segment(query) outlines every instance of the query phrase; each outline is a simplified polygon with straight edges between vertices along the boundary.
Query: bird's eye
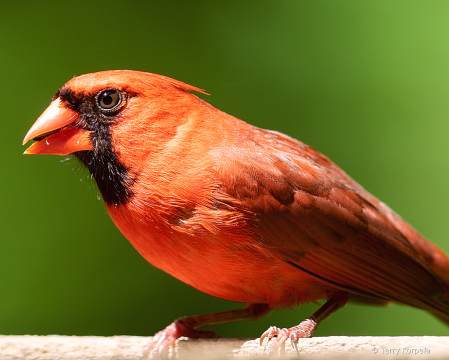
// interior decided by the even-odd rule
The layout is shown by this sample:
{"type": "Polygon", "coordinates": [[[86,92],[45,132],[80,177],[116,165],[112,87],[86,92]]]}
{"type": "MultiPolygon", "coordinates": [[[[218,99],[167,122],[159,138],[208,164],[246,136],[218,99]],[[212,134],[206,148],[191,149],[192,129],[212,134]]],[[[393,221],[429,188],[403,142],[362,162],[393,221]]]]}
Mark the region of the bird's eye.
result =
{"type": "Polygon", "coordinates": [[[114,110],[119,107],[120,107],[122,100],[122,96],[121,92],[117,90],[112,89],[110,90],[106,90],[99,93],[97,97],[97,102],[100,109],[109,111],[114,110]]]}

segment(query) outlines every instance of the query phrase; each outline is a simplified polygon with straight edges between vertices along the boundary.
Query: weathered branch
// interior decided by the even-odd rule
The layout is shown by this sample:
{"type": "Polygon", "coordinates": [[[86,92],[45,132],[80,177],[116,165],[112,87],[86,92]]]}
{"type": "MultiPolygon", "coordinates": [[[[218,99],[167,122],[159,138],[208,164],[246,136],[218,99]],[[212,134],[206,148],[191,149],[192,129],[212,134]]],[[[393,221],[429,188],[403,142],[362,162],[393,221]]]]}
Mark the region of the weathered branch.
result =
{"type": "MultiPolygon", "coordinates": [[[[383,360],[388,359],[449,359],[449,337],[426,336],[422,337],[342,337],[318,337],[307,339],[300,339],[295,350],[288,342],[281,350],[282,355],[286,357],[300,357],[304,359],[328,358],[337,359],[357,358],[383,360]]],[[[138,360],[149,338],[144,337],[124,336],[102,337],[53,336],[0,336],[0,359],[7,360],[138,360]]],[[[169,359],[241,359],[264,358],[266,353],[266,340],[261,348],[256,339],[203,339],[197,340],[182,338],[166,354],[169,359]]]]}

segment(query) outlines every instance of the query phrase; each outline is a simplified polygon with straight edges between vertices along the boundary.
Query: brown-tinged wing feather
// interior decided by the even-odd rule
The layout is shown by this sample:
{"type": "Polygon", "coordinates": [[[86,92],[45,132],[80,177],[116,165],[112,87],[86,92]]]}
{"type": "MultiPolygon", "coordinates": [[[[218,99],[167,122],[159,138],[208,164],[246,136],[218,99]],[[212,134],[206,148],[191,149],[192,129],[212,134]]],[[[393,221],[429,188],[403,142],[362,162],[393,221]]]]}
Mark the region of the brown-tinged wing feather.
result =
{"type": "MultiPolygon", "coordinates": [[[[439,268],[435,266],[432,254],[436,247],[423,238],[388,207],[366,191],[326,157],[300,142],[280,133],[250,127],[239,147],[226,144],[226,149],[215,153],[216,173],[222,186],[221,191],[225,197],[237,199],[235,205],[253,214],[260,245],[275,256],[310,274],[342,289],[359,295],[391,300],[426,309],[433,309],[449,315],[449,303],[444,297],[444,281],[437,275],[439,268]]],[[[443,259],[444,266],[448,266],[449,261],[443,259]]]]}

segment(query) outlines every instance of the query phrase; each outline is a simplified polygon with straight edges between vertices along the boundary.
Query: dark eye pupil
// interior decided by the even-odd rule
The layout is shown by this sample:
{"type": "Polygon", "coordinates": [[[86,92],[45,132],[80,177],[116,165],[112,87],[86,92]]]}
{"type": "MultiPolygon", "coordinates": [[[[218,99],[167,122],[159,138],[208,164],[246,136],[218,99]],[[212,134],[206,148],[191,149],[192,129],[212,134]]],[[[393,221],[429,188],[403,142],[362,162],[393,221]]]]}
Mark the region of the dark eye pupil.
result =
{"type": "Polygon", "coordinates": [[[107,96],[102,99],[102,103],[107,106],[111,105],[113,101],[113,100],[112,96],[109,95],[107,96]]]}
{"type": "Polygon", "coordinates": [[[104,110],[109,110],[113,109],[119,105],[120,105],[122,98],[121,100],[121,95],[119,91],[115,90],[106,90],[99,94],[98,99],[98,103],[100,107],[104,110]]]}

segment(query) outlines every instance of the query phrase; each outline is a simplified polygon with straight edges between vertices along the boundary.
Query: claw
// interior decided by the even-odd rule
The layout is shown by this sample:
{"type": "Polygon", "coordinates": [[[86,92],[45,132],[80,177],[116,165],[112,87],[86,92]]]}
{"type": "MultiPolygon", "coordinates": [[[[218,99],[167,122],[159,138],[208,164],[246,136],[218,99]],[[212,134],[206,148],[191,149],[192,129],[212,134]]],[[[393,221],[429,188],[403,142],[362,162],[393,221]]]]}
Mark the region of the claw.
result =
{"type": "Polygon", "coordinates": [[[263,340],[267,337],[269,342],[273,337],[279,333],[280,329],[280,328],[273,326],[272,326],[261,335],[259,344],[262,346],[263,340]]]}
{"type": "Polygon", "coordinates": [[[177,339],[183,336],[194,338],[215,338],[219,337],[214,331],[202,331],[193,329],[190,319],[193,318],[182,318],[177,320],[155,335],[144,350],[143,355],[140,360],[160,359],[162,355],[168,351],[169,347],[173,345],[177,339]]]}
{"type": "Polygon", "coordinates": [[[269,340],[275,336],[278,336],[275,342],[270,344],[268,348],[268,355],[274,354],[285,342],[289,338],[292,345],[297,351],[297,343],[299,338],[307,338],[312,336],[318,325],[320,323],[331,314],[346,304],[349,295],[346,293],[338,293],[329,298],[327,302],[313,314],[313,315],[296,326],[291,328],[282,328],[282,329],[272,326],[266,331],[262,335],[260,339],[260,345],[262,345],[263,340],[267,337],[269,340]]]}
{"type": "Polygon", "coordinates": [[[191,338],[216,338],[220,337],[213,331],[195,330],[205,326],[224,323],[241,320],[252,319],[256,319],[268,313],[271,309],[268,304],[248,304],[244,309],[234,310],[218,313],[195,316],[180,318],[174,322],[162,331],[157,333],[150,341],[145,349],[141,360],[147,360],[153,358],[160,358],[162,354],[166,352],[170,346],[174,344],[177,339],[183,336],[191,338]]]}
{"type": "Polygon", "coordinates": [[[284,343],[289,338],[293,348],[297,348],[297,343],[299,338],[304,338],[311,337],[313,333],[317,327],[317,323],[312,317],[303,321],[298,325],[294,327],[290,328],[280,328],[272,326],[266,331],[261,335],[260,342],[260,346],[265,338],[271,339],[275,336],[277,337],[275,342],[269,345],[267,355],[269,356],[277,352],[277,351],[284,343]]]}

